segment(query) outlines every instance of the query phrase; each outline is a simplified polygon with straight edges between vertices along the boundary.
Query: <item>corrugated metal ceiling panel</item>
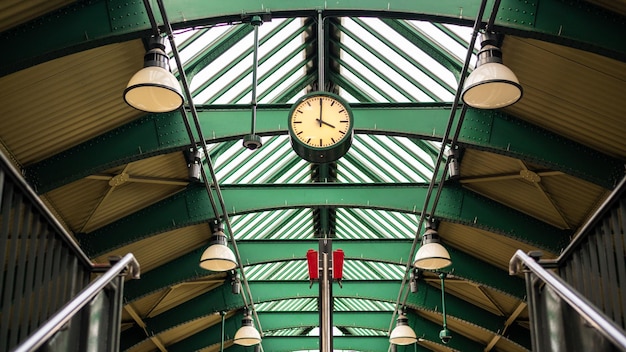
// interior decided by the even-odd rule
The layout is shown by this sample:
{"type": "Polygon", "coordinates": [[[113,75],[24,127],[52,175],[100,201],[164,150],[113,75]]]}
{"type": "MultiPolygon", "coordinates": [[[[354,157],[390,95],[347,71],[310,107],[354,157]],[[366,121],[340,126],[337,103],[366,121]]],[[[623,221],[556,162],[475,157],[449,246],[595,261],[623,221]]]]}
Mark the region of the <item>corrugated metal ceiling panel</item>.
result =
{"type": "Polygon", "coordinates": [[[207,222],[167,232],[139,240],[128,245],[102,255],[94,259],[95,262],[104,263],[108,263],[108,258],[112,256],[122,256],[128,253],[133,253],[140,265],[142,273],[146,273],[158,266],[171,261],[200,247],[208,246],[210,235],[210,230],[207,222]]]}
{"type": "Polygon", "coordinates": [[[141,114],[123,103],[122,93],[125,87],[119,83],[128,80],[141,66],[145,50],[140,40],[118,44],[112,44],[61,58],[0,78],[0,98],[4,102],[0,106],[0,116],[20,116],[20,119],[0,119],[0,138],[22,165],[27,165],[52,155],[118,126],[131,121],[141,114]]]}
{"type": "Polygon", "coordinates": [[[521,101],[506,110],[532,123],[609,154],[626,158],[626,145],[623,141],[623,137],[626,133],[626,123],[623,118],[626,113],[626,106],[621,102],[626,94],[626,63],[614,60],[594,54],[545,42],[509,36],[505,38],[502,50],[504,63],[515,72],[524,88],[524,95],[521,101]]]}

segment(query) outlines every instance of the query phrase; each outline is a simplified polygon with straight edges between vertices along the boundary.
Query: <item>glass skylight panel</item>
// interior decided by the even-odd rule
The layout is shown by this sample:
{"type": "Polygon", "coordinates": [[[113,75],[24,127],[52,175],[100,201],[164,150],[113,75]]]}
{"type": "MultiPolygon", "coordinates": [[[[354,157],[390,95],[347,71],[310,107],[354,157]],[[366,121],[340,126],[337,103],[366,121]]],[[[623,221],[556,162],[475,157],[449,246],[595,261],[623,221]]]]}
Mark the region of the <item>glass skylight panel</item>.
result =
{"type": "Polygon", "coordinates": [[[271,182],[274,180],[279,183],[304,183],[310,180],[306,177],[302,177],[303,169],[309,172],[308,164],[302,161],[293,151],[289,143],[288,136],[280,135],[271,137],[263,137],[263,147],[255,151],[251,151],[243,147],[240,142],[234,143],[213,160],[216,171],[216,176],[221,184],[233,184],[250,183],[255,184],[271,182]]]}
{"type": "MultiPolygon", "coordinates": [[[[443,101],[451,101],[454,95],[434,81],[430,75],[435,75],[452,88],[456,90],[457,84],[456,79],[452,73],[440,63],[414,44],[392,29],[380,20],[375,18],[362,18],[361,20],[366,23],[371,25],[375,30],[393,43],[398,49],[402,50],[415,60],[421,64],[421,69],[411,64],[403,64],[402,66],[406,73],[416,78],[443,101]]],[[[404,63],[406,60],[401,58],[396,51],[387,47],[385,54],[391,57],[396,57],[404,63]]],[[[446,51],[442,47],[441,51],[446,51]]]]}
{"type": "MultiPolygon", "coordinates": [[[[343,66],[341,68],[340,74],[344,76],[345,79],[349,81],[359,89],[365,94],[370,97],[373,102],[389,102],[389,100],[385,98],[368,84],[358,77],[349,69],[343,66]]],[[[359,102],[358,100],[353,102],[359,102]]]]}
{"type": "Polygon", "coordinates": [[[243,240],[284,239],[310,239],[313,235],[311,232],[313,227],[312,218],[312,210],[304,208],[302,209],[289,209],[266,211],[234,216],[231,217],[231,223],[236,240],[243,240]]]}
{"type": "MultiPolygon", "coordinates": [[[[411,96],[410,101],[433,102],[435,97],[429,95],[419,87],[410,82],[406,77],[410,77],[417,80],[422,85],[436,96],[438,101],[452,101],[454,96],[451,90],[456,89],[457,83],[453,74],[442,65],[379,19],[371,18],[359,18],[358,21],[370,28],[364,28],[351,18],[344,18],[342,24],[348,31],[352,32],[355,37],[368,43],[369,49],[364,48],[346,33],[342,37],[342,41],[359,56],[359,59],[372,64],[392,82],[398,82],[398,86],[408,91],[411,96]],[[445,82],[448,87],[443,87],[428,75],[433,75],[445,82]],[[392,49],[383,39],[394,44],[392,49]],[[401,55],[395,50],[403,50],[406,55],[401,55]],[[410,57],[414,62],[410,62],[404,57],[410,57]],[[422,67],[414,66],[415,61],[422,67]],[[390,63],[386,65],[381,58],[390,63]]],[[[378,82],[380,89],[384,87],[386,83],[381,84],[379,79],[370,76],[367,72],[372,72],[368,70],[363,73],[371,82],[378,82]]],[[[386,92],[393,95],[393,90],[385,89],[386,92]]],[[[401,102],[408,98],[405,97],[394,101],[401,102]]],[[[355,80],[351,78],[355,83],[363,83],[362,80],[355,80]]],[[[366,90],[366,86],[359,85],[359,89],[366,90]]],[[[347,71],[343,66],[341,74],[347,71]]],[[[349,62],[349,58],[344,58],[345,62],[349,62]]]]}
{"type": "Polygon", "coordinates": [[[285,182],[294,183],[305,183],[310,181],[310,167],[309,163],[300,158],[293,151],[290,157],[297,158],[297,163],[289,168],[282,171],[283,173],[276,181],[276,183],[287,183],[285,182]]]}
{"type": "Polygon", "coordinates": [[[317,298],[299,298],[289,299],[267,302],[261,302],[255,305],[257,312],[272,311],[287,311],[285,312],[294,311],[317,311],[317,298]]]}
{"type": "Polygon", "coordinates": [[[339,297],[335,299],[335,311],[384,311],[393,312],[395,308],[394,303],[374,300],[362,298],[343,298],[339,297]]]}
{"type": "Polygon", "coordinates": [[[347,260],[344,263],[344,279],[349,280],[402,280],[404,273],[404,267],[392,264],[375,262],[373,261],[347,260]]]}
{"type": "Polygon", "coordinates": [[[306,260],[294,260],[296,261],[277,262],[267,263],[255,265],[247,266],[245,268],[246,277],[248,281],[263,280],[308,280],[308,272],[306,260]]]}
{"type": "MultiPolygon", "coordinates": [[[[394,31],[381,21],[376,19],[359,19],[364,22],[368,21],[371,26],[378,31],[373,33],[357,24],[351,19],[345,18],[343,22],[346,28],[353,32],[356,37],[367,42],[370,48],[364,48],[348,35],[343,35],[342,40],[348,48],[355,51],[359,58],[371,64],[390,81],[407,90],[411,97],[404,96],[393,101],[400,102],[416,101],[429,102],[434,100],[423,92],[416,86],[409,82],[405,77],[410,74],[421,79],[430,79],[418,70],[410,73],[412,64],[406,60],[376,36],[387,36],[394,32],[394,31]],[[382,57],[397,67],[391,67],[382,61],[382,57]]],[[[373,81],[368,74],[371,81],[375,83],[381,80],[374,77],[373,81]]],[[[391,90],[386,90],[390,95],[394,92],[391,90]]],[[[378,87],[384,87],[382,84],[378,87]]]]}
{"type": "MultiPolygon", "coordinates": [[[[231,46],[216,59],[197,73],[190,84],[195,104],[249,104],[251,100],[254,34],[250,33],[231,46]]],[[[257,100],[264,102],[271,102],[281,91],[284,87],[281,82],[287,80],[293,82],[298,76],[302,77],[305,71],[302,61],[302,55],[293,55],[295,50],[303,43],[303,37],[299,34],[290,40],[286,39],[291,35],[302,30],[302,21],[298,19],[275,19],[260,25],[259,30],[258,75],[257,100]],[[271,33],[276,29],[280,29],[276,34],[271,33]],[[291,77],[286,75],[291,72],[291,77]],[[266,90],[271,88],[271,92],[266,90]]],[[[250,26],[250,24],[238,24],[219,31],[210,30],[204,35],[194,41],[185,51],[186,58],[190,59],[202,52],[206,52],[212,46],[230,36],[243,26],[250,26]]]]}
{"type": "Polygon", "coordinates": [[[355,260],[346,260],[344,263],[343,278],[346,280],[376,280],[381,278],[379,274],[367,266],[364,262],[355,260]]]}
{"type": "MultiPolygon", "coordinates": [[[[371,83],[375,85],[382,90],[396,102],[410,102],[412,99],[399,91],[387,82],[394,82],[400,87],[409,87],[410,83],[383,63],[373,54],[364,48],[358,46],[350,37],[344,36],[343,40],[346,45],[351,48],[359,51],[359,58],[358,59],[342,50],[341,56],[344,63],[364,76],[371,83]],[[377,71],[373,71],[362,63],[366,62],[374,67],[377,71]]],[[[425,101],[430,100],[427,96],[422,93],[419,100],[425,101]]],[[[416,94],[421,92],[415,92],[416,94]]]]}
{"type": "MultiPolygon", "coordinates": [[[[430,22],[424,21],[417,21],[411,20],[406,22],[413,26],[417,30],[439,44],[442,51],[446,51],[452,55],[461,63],[463,63],[467,54],[467,44],[464,46],[439,29],[430,22]]],[[[468,42],[471,36],[471,31],[463,36],[468,42]]],[[[450,26],[454,28],[459,26],[450,26]]],[[[466,29],[470,27],[462,27],[466,29]]]]}
{"type": "Polygon", "coordinates": [[[349,157],[339,161],[340,169],[341,170],[338,174],[338,180],[343,183],[359,183],[374,182],[371,178],[363,173],[354,163],[349,161],[349,157]]]}
{"type": "Polygon", "coordinates": [[[306,330],[307,329],[301,327],[298,327],[294,328],[288,328],[273,330],[264,331],[264,335],[269,337],[270,336],[274,337],[281,336],[299,336],[303,334],[306,330]]]}
{"type": "Polygon", "coordinates": [[[366,149],[366,153],[376,156],[381,163],[387,163],[386,167],[388,172],[392,173],[396,182],[408,182],[423,181],[422,177],[419,174],[412,172],[409,166],[416,161],[415,156],[411,156],[404,153],[400,155],[388,152],[393,147],[393,143],[388,136],[372,136],[363,134],[358,136],[364,144],[370,147],[366,149]],[[402,156],[408,157],[403,159],[402,156]]]}
{"type": "MultiPolygon", "coordinates": [[[[211,46],[223,36],[225,36],[235,27],[229,26],[216,26],[211,28],[202,35],[195,39],[187,45],[184,45],[184,49],[180,50],[181,45],[185,43],[186,40],[194,35],[199,30],[185,31],[179,31],[174,33],[174,39],[176,44],[179,49],[179,55],[183,65],[195,57],[204,49],[211,46]]],[[[166,50],[170,51],[169,44],[167,40],[168,46],[166,50]]]]}
{"type": "Polygon", "coordinates": [[[410,214],[372,209],[348,208],[341,208],[337,210],[336,226],[337,238],[344,239],[413,239],[417,228],[417,222],[415,214],[410,214]]]}
{"type": "Polygon", "coordinates": [[[352,147],[346,156],[338,161],[338,180],[342,182],[356,182],[360,183],[379,182],[408,182],[413,183],[428,182],[432,176],[434,165],[433,156],[421,149],[409,139],[405,137],[384,136],[359,134],[355,136],[352,147]],[[373,174],[377,178],[372,178],[373,174]]]}
{"type": "Polygon", "coordinates": [[[366,328],[347,326],[344,328],[349,331],[350,335],[363,336],[387,336],[387,332],[379,330],[366,328]]]}

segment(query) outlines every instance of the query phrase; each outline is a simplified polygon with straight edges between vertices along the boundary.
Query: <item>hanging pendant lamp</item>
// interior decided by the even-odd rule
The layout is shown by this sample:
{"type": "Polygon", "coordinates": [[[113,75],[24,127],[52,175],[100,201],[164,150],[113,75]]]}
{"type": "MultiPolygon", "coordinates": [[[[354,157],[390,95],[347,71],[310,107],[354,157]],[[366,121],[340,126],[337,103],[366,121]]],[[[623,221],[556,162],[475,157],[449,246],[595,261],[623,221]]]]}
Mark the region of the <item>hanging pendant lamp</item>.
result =
{"type": "Polygon", "coordinates": [[[448,266],[452,264],[451,258],[448,252],[444,246],[440,244],[438,231],[428,227],[422,238],[422,243],[415,257],[414,266],[420,269],[433,270],[437,270],[448,266]]]}
{"type": "Polygon", "coordinates": [[[397,345],[408,345],[417,342],[417,338],[416,334],[412,328],[408,324],[408,319],[404,313],[400,313],[398,316],[396,326],[392,331],[389,339],[390,343],[397,345]]]}
{"type": "Polygon", "coordinates": [[[212,225],[212,231],[213,233],[210,246],[203,252],[199,263],[200,267],[206,270],[215,271],[219,272],[232,270],[237,267],[237,261],[235,256],[231,249],[227,245],[226,237],[220,222],[216,220],[212,225]]]}
{"type": "Polygon", "coordinates": [[[165,52],[164,38],[158,37],[152,37],[150,41],[149,48],[144,57],[144,67],[131,78],[123,95],[125,102],[132,107],[139,110],[156,113],[167,112],[175,110],[181,107],[184,101],[180,85],[175,76],[170,72],[169,59],[165,52]]]}
{"type": "Polygon", "coordinates": [[[261,343],[261,338],[260,334],[257,330],[253,325],[253,321],[249,313],[248,314],[246,308],[246,312],[242,320],[242,325],[237,331],[234,337],[233,343],[244,346],[252,346],[261,343]]]}
{"type": "Polygon", "coordinates": [[[481,37],[481,48],[478,54],[478,59],[476,67],[465,81],[464,88],[461,97],[464,103],[472,107],[480,109],[493,109],[502,108],[513,104],[520,100],[523,94],[523,90],[515,74],[507,67],[502,62],[502,53],[500,48],[496,46],[497,42],[497,37],[495,33],[483,33],[481,37]]]}

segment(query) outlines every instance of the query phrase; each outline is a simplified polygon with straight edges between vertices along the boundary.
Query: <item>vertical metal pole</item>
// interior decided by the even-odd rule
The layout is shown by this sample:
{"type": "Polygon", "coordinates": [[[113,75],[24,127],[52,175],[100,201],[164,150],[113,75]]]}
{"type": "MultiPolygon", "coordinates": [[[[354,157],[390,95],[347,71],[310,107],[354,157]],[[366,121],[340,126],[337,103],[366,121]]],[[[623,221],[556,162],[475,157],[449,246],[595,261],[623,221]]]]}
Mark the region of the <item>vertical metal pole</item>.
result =
{"type": "Polygon", "coordinates": [[[445,283],[444,285],[446,274],[442,272],[439,276],[441,281],[442,309],[442,314],[443,318],[442,325],[444,330],[447,330],[446,305],[445,307],[445,283]]]}
{"type": "Polygon", "coordinates": [[[539,351],[539,335],[540,331],[539,327],[540,323],[540,317],[538,314],[538,302],[535,294],[534,277],[529,269],[524,272],[526,287],[527,294],[529,322],[531,333],[531,351],[539,351]]]}
{"type": "Polygon", "coordinates": [[[258,78],[257,80],[258,62],[258,52],[259,42],[258,33],[259,27],[262,22],[259,16],[254,16],[251,23],[254,28],[254,40],[253,55],[252,78],[253,82],[251,95],[252,95],[251,101],[252,107],[251,130],[251,134],[254,135],[256,127],[257,105],[257,86],[258,78]]]}
{"type": "Polygon", "coordinates": [[[322,273],[320,277],[319,291],[320,303],[320,346],[322,352],[333,352],[332,335],[332,313],[333,309],[332,294],[332,276],[329,275],[330,269],[330,258],[332,243],[329,238],[320,239],[320,253],[322,273]]]}
{"type": "Polygon", "coordinates": [[[318,13],[317,28],[317,35],[318,57],[318,91],[325,91],[325,53],[324,20],[321,9],[318,13]]]}
{"type": "Polygon", "coordinates": [[[220,312],[221,318],[221,335],[220,352],[223,352],[224,350],[224,344],[225,326],[225,312],[223,311],[220,312]]]}

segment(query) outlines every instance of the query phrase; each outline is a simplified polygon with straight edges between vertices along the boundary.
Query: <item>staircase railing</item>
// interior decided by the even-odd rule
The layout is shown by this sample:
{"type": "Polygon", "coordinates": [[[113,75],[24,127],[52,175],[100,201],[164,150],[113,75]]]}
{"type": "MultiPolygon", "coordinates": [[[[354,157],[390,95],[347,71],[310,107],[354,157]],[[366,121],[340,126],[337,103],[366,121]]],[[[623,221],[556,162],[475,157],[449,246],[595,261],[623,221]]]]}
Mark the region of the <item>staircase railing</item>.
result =
{"type": "Polygon", "coordinates": [[[510,260],[509,271],[512,276],[523,272],[526,279],[532,346],[534,351],[626,351],[626,332],[560,277],[543,267],[537,262],[538,255],[531,257],[519,249],[510,260]]]}
{"type": "MultiPolygon", "coordinates": [[[[103,292],[107,287],[111,286],[120,303],[121,299],[124,271],[133,278],[139,279],[139,265],[135,258],[132,254],[128,254],[116,263],[105,273],[87,287],[77,296],[67,304],[17,348],[13,352],[26,352],[35,351],[49,342],[55,335],[63,330],[70,321],[89,304],[93,303],[97,296],[103,292]]],[[[110,351],[118,350],[119,342],[120,311],[121,304],[112,304],[106,321],[105,335],[91,333],[92,336],[81,334],[80,341],[69,341],[79,351],[84,350],[95,351],[105,350],[110,351]],[[105,346],[101,348],[92,347],[93,345],[105,346]]]]}

